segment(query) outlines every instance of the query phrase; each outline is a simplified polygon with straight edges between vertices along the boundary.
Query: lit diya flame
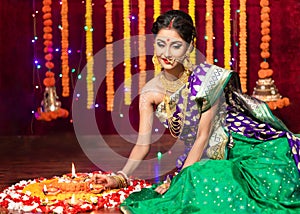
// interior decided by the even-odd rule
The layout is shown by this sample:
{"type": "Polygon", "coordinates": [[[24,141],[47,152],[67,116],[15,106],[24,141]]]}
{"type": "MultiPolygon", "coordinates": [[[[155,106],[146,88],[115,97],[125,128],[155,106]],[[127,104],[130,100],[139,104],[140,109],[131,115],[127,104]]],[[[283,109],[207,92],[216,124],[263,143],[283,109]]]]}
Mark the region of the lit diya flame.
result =
{"type": "Polygon", "coordinates": [[[56,187],[51,187],[51,186],[47,188],[47,187],[45,184],[43,187],[43,191],[45,195],[58,195],[56,194],[60,193],[60,189],[56,187]]]}
{"type": "Polygon", "coordinates": [[[81,205],[82,203],[80,200],[76,199],[75,195],[73,192],[71,199],[68,201],[69,205],[73,206],[74,205],[81,205]]]}
{"type": "Polygon", "coordinates": [[[45,186],[44,184],[43,189],[44,194],[47,194],[48,192],[46,184],[45,186]]]}
{"type": "Polygon", "coordinates": [[[70,199],[70,204],[74,205],[75,203],[76,205],[76,201],[75,194],[72,194],[71,201],[70,199]]]}
{"type": "Polygon", "coordinates": [[[72,178],[78,177],[76,175],[74,163],[72,163],[72,176],[71,174],[72,178]]]}

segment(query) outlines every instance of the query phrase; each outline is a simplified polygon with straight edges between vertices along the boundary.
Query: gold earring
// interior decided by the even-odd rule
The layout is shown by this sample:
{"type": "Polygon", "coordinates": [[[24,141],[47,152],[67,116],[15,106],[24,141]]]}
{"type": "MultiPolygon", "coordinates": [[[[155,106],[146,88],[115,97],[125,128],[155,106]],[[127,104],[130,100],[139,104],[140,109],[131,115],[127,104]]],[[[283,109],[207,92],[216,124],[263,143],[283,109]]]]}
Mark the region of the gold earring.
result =
{"type": "Polygon", "coordinates": [[[184,57],[183,65],[186,71],[187,71],[191,72],[193,67],[193,63],[192,65],[189,55],[190,54],[186,54],[185,59],[184,57]]]}
{"type": "Polygon", "coordinates": [[[153,55],[152,60],[152,61],[154,65],[155,74],[156,74],[161,71],[162,67],[161,69],[161,64],[160,64],[158,59],[157,56],[158,55],[153,55]]]}

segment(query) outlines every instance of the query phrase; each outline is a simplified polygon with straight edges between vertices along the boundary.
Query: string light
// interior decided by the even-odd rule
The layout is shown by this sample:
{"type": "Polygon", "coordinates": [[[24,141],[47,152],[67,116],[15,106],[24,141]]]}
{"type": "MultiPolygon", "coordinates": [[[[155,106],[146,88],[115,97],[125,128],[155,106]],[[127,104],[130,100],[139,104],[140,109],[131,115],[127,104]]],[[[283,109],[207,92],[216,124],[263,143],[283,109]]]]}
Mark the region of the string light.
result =
{"type": "Polygon", "coordinates": [[[162,159],[162,153],[161,152],[157,152],[157,159],[160,160],[162,159]]]}

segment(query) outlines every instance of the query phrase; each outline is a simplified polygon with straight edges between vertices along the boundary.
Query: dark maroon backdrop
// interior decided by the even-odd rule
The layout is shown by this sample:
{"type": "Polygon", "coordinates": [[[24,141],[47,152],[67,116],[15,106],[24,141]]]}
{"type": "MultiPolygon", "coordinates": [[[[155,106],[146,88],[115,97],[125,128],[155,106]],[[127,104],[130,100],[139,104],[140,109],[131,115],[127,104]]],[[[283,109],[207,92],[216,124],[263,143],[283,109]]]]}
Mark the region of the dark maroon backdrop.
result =
{"type": "MultiPolygon", "coordinates": [[[[32,113],[40,104],[43,93],[43,88],[37,90],[35,86],[40,84],[44,76],[45,68],[42,63],[42,68],[37,72],[34,68],[33,58],[34,54],[41,62],[43,58],[42,23],[42,14],[41,9],[42,1],[16,0],[0,0],[0,7],[1,18],[0,23],[0,103],[0,135],[14,135],[37,134],[73,131],[71,116],[66,119],[60,119],[50,122],[36,121],[32,113]],[[36,31],[38,38],[35,45],[31,44],[34,34],[34,22],[32,16],[36,9],[40,12],[36,16],[36,31]]],[[[269,61],[274,72],[273,78],[277,87],[282,95],[290,98],[291,105],[283,109],[274,111],[287,125],[294,132],[300,132],[300,115],[299,111],[300,99],[300,57],[299,51],[300,47],[300,4],[299,0],[289,0],[283,1],[275,0],[270,2],[271,6],[271,57],[269,61]]],[[[84,53],[85,47],[84,19],[85,7],[81,0],[76,1],[69,1],[69,16],[70,48],[74,51],[70,55],[70,67],[77,70],[71,75],[72,90],[78,74],[85,64],[85,57],[84,53]],[[77,50],[82,51],[77,54],[77,50]]],[[[248,42],[248,93],[252,94],[257,78],[257,72],[261,61],[260,54],[260,11],[259,0],[255,0],[247,2],[248,42]]],[[[94,39],[94,52],[101,50],[105,44],[105,15],[104,0],[94,0],[93,15],[94,39]]],[[[223,47],[223,38],[222,34],[223,24],[223,8],[222,1],[214,1],[214,10],[215,56],[219,60],[218,65],[223,66],[223,47]]],[[[97,111],[98,121],[106,121],[98,124],[102,133],[115,133],[114,128],[110,120],[110,113],[105,111],[105,86],[102,86],[98,92],[97,101],[100,105],[97,111]]],[[[196,22],[198,32],[197,47],[200,51],[205,52],[204,28],[205,6],[205,0],[197,1],[196,16],[196,22]]],[[[122,1],[116,1],[113,12],[114,32],[114,42],[122,38],[123,31],[122,8],[122,1]]],[[[60,8],[59,1],[53,1],[54,47],[60,47],[60,32],[57,27],[60,23],[60,8]]],[[[57,91],[62,102],[63,107],[71,111],[71,98],[62,98],[60,86],[61,82],[58,76],[60,72],[59,52],[54,53],[56,66],[54,70],[57,81],[57,91]]],[[[146,33],[150,33],[153,13],[153,1],[147,1],[146,12],[146,33]]],[[[137,99],[131,106],[131,118],[133,126],[137,128],[138,119],[137,110],[137,99]]],[[[117,88],[122,82],[123,76],[122,67],[116,67],[115,84],[117,88]]],[[[238,0],[232,2],[232,17],[234,26],[237,16],[238,0]]],[[[171,1],[162,1],[162,12],[171,9],[171,1]]],[[[138,8],[135,0],[131,8],[133,16],[138,14],[138,8]]],[[[136,20],[131,29],[133,35],[137,35],[138,29],[136,20]]],[[[181,9],[187,11],[187,1],[181,0],[181,9]]],[[[238,49],[234,46],[232,54],[236,57],[238,49]]],[[[150,59],[146,69],[152,69],[150,59]]],[[[139,72],[133,68],[132,73],[139,72]]],[[[235,64],[232,69],[237,69],[235,64]]],[[[239,38],[235,37],[232,42],[239,38]]]]}

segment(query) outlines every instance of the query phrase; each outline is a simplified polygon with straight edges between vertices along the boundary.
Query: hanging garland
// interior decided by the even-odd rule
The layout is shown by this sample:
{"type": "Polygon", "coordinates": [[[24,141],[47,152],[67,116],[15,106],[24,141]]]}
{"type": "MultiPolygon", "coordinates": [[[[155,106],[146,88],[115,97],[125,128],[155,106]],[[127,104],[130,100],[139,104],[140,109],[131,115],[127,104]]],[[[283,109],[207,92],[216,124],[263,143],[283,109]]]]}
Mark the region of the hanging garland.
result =
{"type": "Polygon", "coordinates": [[[124,39],[124,67],[125,65],[124,72],[124,99],[125,105],[130,105],[131,103],[131,59],[130,40],[131,33],[130,30],[130,1],[128,0],[123,0],[123,15],[124,31],[123,35],[124,39]]]}
{"type": "MultiPolygon", "coordinates": [[[[160,14],[161,12],[161,1],[159,0],[154,0],[153,7],[154,12],[153,15],[153,20],[155,21],[160,14]]],[[[154,63],[154,67],[155,75],[156,75],[161,72],[161,66],[159,66],[159,63],[154,63]]]]}
{"type": "Polygon", "coordinates": [[[43,37],[44,41],[44,49],[45,57],[44,57],[46,61],[45,66],[48,70],[50,72],[54,74],[54,73],[50,70],[54,68],[54,63],[52,62],[53,56],[53,46],[52,37],[53,39],[52,32],[52,24],[53,24],[52,20],[51,7],[52,1],[50,0],[44,0],[43,2],[43,6],[42,10],[44,14],[43,16],[44,22],[43,21],[44,27],[43,29],[44,33],[43,37]]]}
{"type": "Polygon", "coordinates": [[[239,35],[239,51],[240,57],[239,66],[239,75],[241,83],[242,92],[245,93],[247,92],[247,31],[246,27],[247,23],[246,10],[246,4],[247,0],[240,0],[240,8],[239,27],[240,28],[239,35]]]}
{"type": "Polygon", "coordinates": [[[62,25],[61,34],[62,38],[61,43],[62,47],[61,51],[62,69],[62,96],[64,97],[68,97],[70,92],[69,85],[69,75],[68,77],[69,71],[68,52],[69,43],[68,39],[69,35],[68,25],[69,27],[68,18],[68,1],[66,0],[62,0],[61,13],[61,17],[62,25]]]}
{"type": "Polygon", "coordinates": [[[173,5],[172,6],[173,10],[179,10],[180,8],[180,1],[178,0],[173,0],[173,5]]]}
{"type": "Polygon", "coordinates": [[[231,69],[230,63],[231,59],[231,31],[230,14],[231,10],[230,9],[230,0],[224,0],[224,68],[227,69],[231,69]]]}
{"type": "Polygon", "coordinates": [[[139,47],[139,93],[141,90],[146,82],[146,56],[145,39],[146,41],[145,34],[146,18],[145,11],[145,7],[146,5],[145,0],[140,0],[138,1],[139,13],[138,25],[139,45],[138,43],[139,47]]]}
{"type": "Polygon", "coordinates": [[[271,37],[269,34],[270,34],[270,17],[269,12],[270,14],[269,0],[262,0],[260,1],[261,11],[261,33],[262,35],[260,47],[262,51],[261,52],[261,57],[263,58],[263,62],[260,63],[260,70],[258,71],[258,75],[260,79],[259,82],[270,82],[273,88],[273,92],[271,89],[271,94],[268,96],[273,98],[269,101],[267,97],[266,101],[271,110],[275,110],[277,108],[282,108],[289,105],[290,103],[289,99],[285,97],[281,99],[281,95],[278,92],[274,84],[272,79],[273,71],[269,66],[267,59],[270,58],[271,53],[270,55],[269,49],[271,37]],[[264,81],[264,80],[268,80],[269,81],[264,81]]]}
{"type": "Polygon", "coordinates": [[[154,0],[153,7],[154,7],[153,10],[154,8],[153,13],[154,11],[153,16],[153,20],[155,21],[157,18],[161,13],[161,0],[154,0]]]}
{"type": "Polygon", "coordinates": [[[262,51],[261,52],[261,56],[264,60],[260,65],[260,69],[258,73],[259,78],[263,78],[262,79],[270,77],[273,75],[273,70],[269,68],[269,64],[266,59],[270,57],[269,47],[270,45],[269,43],[271,39],[270,35],[270,18],[269,14],[270,12],[270,8],[268,2],[269,1],[262,0],[260,1],[261,9],[261,33],[262,35],[260,47],[262,51]]]}
{"type": "Polygon", "coordinates": [[[93,53],[93,36],[92,31],[93,33],[92,22],[92,0],[86,0],[85,28],[86,34],[86,51],[87,71],[86,81],[87,85],[87,108],[89,109],[93,108],[94,98],[93,80],[94,76],[93,71],[94,64],[93,53]]]}
{"type": "MultiPolygon", "coordinates": [[[[188,12],[192,19],[195,26],[196,26],[195,17],[195,0],[189,0],[188,11],[188,12]]],[[[196,49],[195,47],[193,51],[190,55],[190,59],[192,63],[192,64],[196,64],[196,49]]],[[[196,37],[194,40],[194,46],[196,43],[196,37]]]]}
{"type": "Polygon", "coordinates": [[[114,100],[114,80],[113,59],[113,35],[112,37],[113,30],[112,9],[113,5],[112,0],[106,0],[105,9],[106,7],[106,81],[107,89],[106,93],[107,99],[107,107],[106,107],[108,111],[112,111],[113,110],[114,100]]]}
{"type": "Polygon", "coordinates": [[[55,74],[51,71],[54,67],[54,63],[52,62],[53,56],[52,27],[53,22],[52,21],[51,7],[52,1],[50,0],[44,0],[42,9],[43,13],[43,20],[44,29],[43,27],[44,36],[43,34],[44,44],[45,61],[45,66],[47,69],[43,83],[45,87],[44,96],[42,103],[42,107],[39,107],[35,115],[36,119],[39,120],[50,121],[59,117],[63,117],[64,118],[68,116],[68,111],[60,107],[62,103],[58,99],[56,92],[55,85],[55,77],[54,79],[55,74]]]}
{"type": "Polygon", "coordinates": [[[214,38],[213,31],[213,0],[206,0],[206,14],[205,19],[206,23],[205,27],[206,35],[205,37],[206,41],[206,59],[207,63],[212,64],[214,63],[213,54],[213,48],[214,50],[213,43],[213,36],[214,38]]]}

